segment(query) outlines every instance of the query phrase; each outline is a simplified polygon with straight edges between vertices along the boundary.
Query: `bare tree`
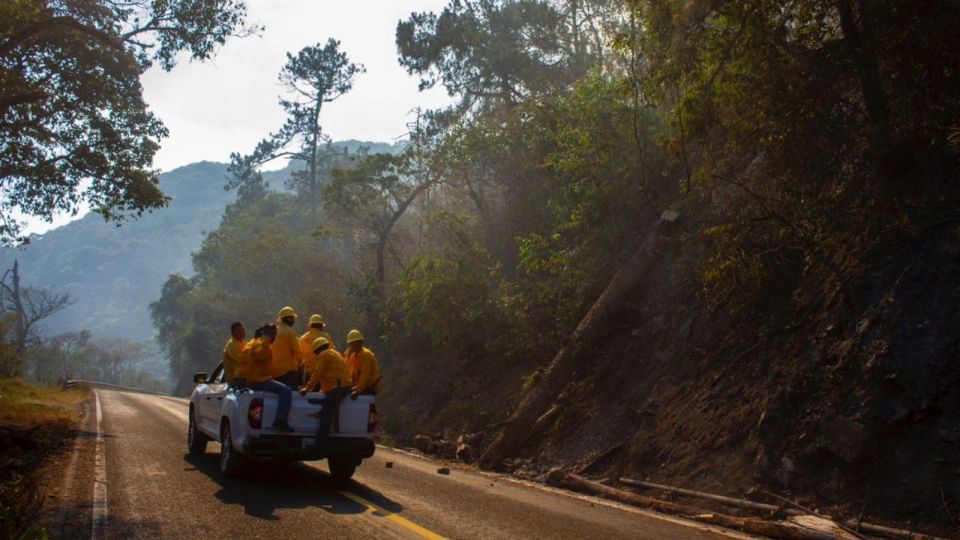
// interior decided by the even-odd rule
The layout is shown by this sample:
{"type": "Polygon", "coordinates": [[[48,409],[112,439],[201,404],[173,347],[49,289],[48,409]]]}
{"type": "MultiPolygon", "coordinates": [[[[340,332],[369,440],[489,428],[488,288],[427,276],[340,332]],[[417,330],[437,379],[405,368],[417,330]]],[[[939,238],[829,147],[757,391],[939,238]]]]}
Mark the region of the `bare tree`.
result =
{"type": "Polygon", "coordinates": [[[51,288],[39,288],[21,285],[19,270],[19,263],[15,260],[13,267],[5,272],[0,280],[0,313],[10,313],[14,315],[16,350],[17,354],[22,353],[27,347],[38,344],[41,338],[38,333],[38,323],[63,310],[74,302],[68,293],[55,291],[51,288]]]}

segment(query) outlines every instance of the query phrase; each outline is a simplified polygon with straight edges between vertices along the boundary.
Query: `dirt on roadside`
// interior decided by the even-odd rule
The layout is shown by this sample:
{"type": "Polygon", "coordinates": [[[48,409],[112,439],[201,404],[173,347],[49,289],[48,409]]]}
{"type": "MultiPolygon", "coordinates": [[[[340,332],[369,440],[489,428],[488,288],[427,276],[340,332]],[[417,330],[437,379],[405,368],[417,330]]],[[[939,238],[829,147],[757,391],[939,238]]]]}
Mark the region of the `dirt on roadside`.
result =
{"type": "Polygon", "coordinates": [[[55,538],[77,537],[73,534],[54,534],[49,527],[63,510],[58,500],[64,493],[65,471],[76,471],[75,447],[79,437],[84,437],[90,408],[90,392],[85,389],[62,391],[58,389],[37,387],[18,380],[2,380],[0,384],[0,408],[4,411],[0,416],[0,538],[19,538],[47,534],[55,538]]]}

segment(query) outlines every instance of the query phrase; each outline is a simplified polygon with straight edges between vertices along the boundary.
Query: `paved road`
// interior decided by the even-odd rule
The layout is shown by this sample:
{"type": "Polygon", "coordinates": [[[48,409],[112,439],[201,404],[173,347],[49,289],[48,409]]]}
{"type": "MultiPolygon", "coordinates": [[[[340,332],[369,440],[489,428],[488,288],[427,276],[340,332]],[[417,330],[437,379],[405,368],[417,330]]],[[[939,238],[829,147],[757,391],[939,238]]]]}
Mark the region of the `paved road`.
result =
{"type": "Polygon", "coordinates": [[[96,414],[89,414],[75,458],[65,466],[66,486],[61,494],[60,525],[51,528],[54,537],[89,537],[97,511],[105,518],[95,536],[107,538],[271,538],[288,537],[411,538],[586,538],[681,539],[743,538],[745,536],[573,494],[516,482],[506,477],[455,467],[449,476],[436,474],[438,464],[401,452],[379,447],[374,458],[363,463],[351,483],[339,489],[327,474],[324,462],[305,464],[258,463],[241,479],[222,479],[217,470],[218,445],[210,444],[206,455],[198,458],[187,456],[185,442],[187,400],[101,389],[97,391],[102,408],[101,443],[97,442],[96,414]],[[93,485],[97,478],[96,447],[99,443],[102,454],[101,479],[105,499],[98,508],[93,485]]]}

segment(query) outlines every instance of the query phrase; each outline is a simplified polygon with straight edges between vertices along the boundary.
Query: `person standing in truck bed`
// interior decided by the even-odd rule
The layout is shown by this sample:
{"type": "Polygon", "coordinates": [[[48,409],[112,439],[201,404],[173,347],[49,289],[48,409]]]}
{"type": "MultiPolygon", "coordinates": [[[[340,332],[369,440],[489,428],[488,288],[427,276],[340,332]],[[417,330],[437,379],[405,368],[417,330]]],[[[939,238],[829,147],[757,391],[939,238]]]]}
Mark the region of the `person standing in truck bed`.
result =
{"type": "Polygon", "coordinates": [[[300,384],[300,373],[302,358],[298,337],[292,328],[298,318],[292,307],[283,307],[278,314],[278,319],[276,339],[271,346],[273,357],[273,367],[272,378],[286,385],[292,390],[296,390],[300,384]]]}
{"type": "Polygon", "coordinates": [[[312,314],[309,320],[309,330],[299,338],[299,345],[301,353],[302,382],[305,383],[309,380],[311,374],[316,368],[318,357],[314,350],[314,342],[321,337],[327,339],[330,348],[336,350],[333,342],[328,333],[324,331],[324,321],[321,315],[317,314],[312,314]]]}
{"type": "Polygon", "coordinates": [[[350,399],[355,399],[360,395],[378,395],[380,388],[381,377],[377,360],[373,352],[364,346],[364,338],[359,330],[354,329],[349,332],[347,338],[347,355],[346,362],[353,386],[350,399]]]}

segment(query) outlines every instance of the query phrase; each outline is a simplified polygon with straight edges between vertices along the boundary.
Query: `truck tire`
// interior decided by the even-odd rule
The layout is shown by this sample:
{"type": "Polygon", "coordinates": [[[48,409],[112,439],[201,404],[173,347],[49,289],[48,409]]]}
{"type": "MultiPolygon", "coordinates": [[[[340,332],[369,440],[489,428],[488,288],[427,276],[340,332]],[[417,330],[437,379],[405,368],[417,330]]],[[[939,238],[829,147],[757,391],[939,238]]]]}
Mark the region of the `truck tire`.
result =
{"type": "Polygon", "coordinates": [[[237,453],[233,447],[232,439],[229,422],[224,422],[221,428],[221,435],[220,440],[221,444],[220,453],[220,473],[225,477],[235,477],[239,475],[240,471],[243,467],[243,456],[237,453]]]}
{"type": "Polygon", "coordinates": [[[191,407],[189,411],[188,433],[187,435],[188,451],[191,456],[200,456],[204,454],[206,450],[210,438],[198,430],[196,423],[193,407],[191,407]]]}
{"type": "Polygon", "coordinates": [[[346,482],[351,478],[355,471],[358,464],[357,460],[348,457],[338,456],[330,456],[327,460],[330,473],[334,480],[338,482],[346,482]]]}

